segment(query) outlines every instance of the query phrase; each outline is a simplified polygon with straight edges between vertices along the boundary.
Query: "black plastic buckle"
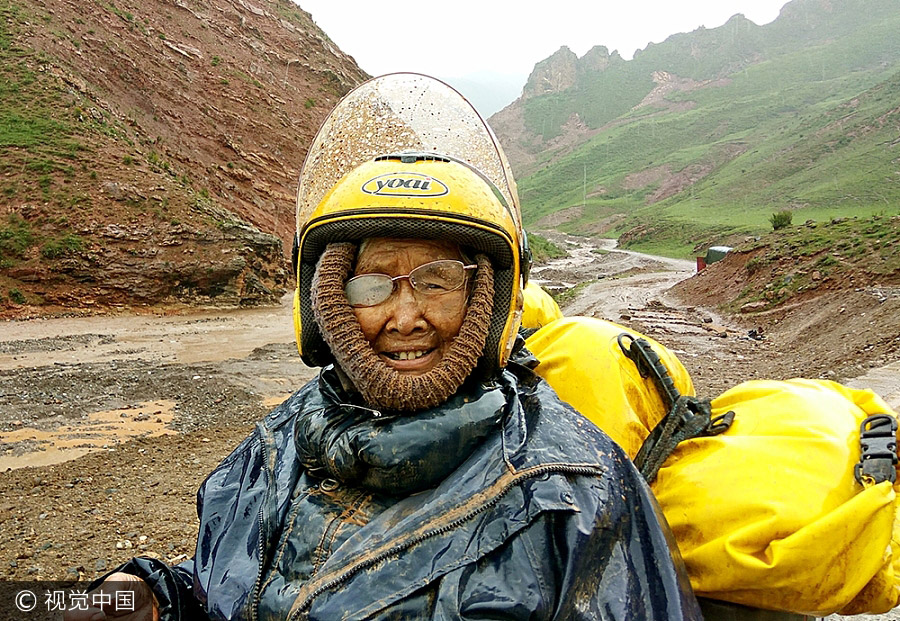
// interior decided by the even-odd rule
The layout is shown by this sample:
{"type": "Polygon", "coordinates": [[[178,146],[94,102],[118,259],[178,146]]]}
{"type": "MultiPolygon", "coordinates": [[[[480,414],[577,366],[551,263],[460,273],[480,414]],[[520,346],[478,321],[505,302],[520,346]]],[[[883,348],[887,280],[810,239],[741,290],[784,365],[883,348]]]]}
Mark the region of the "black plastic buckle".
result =
{"type": "Polygon", "coordinates": [[[735,411],[727,411],[725,413],[710,419],[704,435],[711,436],[720,434],[728,430],[734,421],[735,415],[735,411]]]}
{"type": "Polygon", "coordinates": [[[898,428],[897,420],[889,414],[877,414],[867,417],[860,426],[860,440],[861,452],[860,463],[856,464],[854,471],[856,480],[863,485],[887,481],[896,482],[896,466],[898,462],[896,433],[898,428]]]}

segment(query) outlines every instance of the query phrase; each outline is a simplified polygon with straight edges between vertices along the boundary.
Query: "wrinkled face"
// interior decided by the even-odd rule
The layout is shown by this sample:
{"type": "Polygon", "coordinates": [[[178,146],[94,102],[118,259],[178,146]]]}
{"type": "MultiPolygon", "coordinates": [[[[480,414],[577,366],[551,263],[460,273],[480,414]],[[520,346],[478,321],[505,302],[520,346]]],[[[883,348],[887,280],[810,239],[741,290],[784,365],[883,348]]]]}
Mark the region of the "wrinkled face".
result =
{"type": "MultiPolygon", "coordinates": [[[[432,370],[441,360],[459,331],[466,311],[468,287],[435,295],[422,295],[413,289],[408,279],[397,280],[395,292],[385,301],[372,307],[353,308],[365,336],[379,357],[389,366],[403,374],[420,375],[432,370]]],[[[354,275],[378,273],[394,276],[406,275],[420,265],[442,259],[463,260],[457,244],[435,240],[378,238],[369,240],[361,246],[354,275]]]]}

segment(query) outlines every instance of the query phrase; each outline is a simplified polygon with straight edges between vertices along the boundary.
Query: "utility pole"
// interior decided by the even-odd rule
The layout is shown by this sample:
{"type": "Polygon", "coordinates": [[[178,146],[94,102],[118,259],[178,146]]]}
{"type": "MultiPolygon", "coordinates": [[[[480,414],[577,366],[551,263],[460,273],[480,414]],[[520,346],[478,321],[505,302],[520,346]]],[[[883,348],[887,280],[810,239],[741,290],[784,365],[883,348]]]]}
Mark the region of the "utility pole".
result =
{"type": "Polygon", "coordinates": [[[583,202],[582,206],[584,211],[586,205],[586,164],[587,163],[583,162],[583,202]]]}

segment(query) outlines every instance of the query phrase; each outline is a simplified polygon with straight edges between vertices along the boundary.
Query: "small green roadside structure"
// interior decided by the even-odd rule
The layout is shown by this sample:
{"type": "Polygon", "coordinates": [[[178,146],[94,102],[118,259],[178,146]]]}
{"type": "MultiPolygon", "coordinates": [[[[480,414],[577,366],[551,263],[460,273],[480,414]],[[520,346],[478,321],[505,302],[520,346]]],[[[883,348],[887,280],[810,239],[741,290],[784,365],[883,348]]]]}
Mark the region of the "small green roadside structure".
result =
{"type": "Polygon", "coordinates": [[[713,246],[708,248],[705,260],[707,265],[724,259],[727,253],[733,249],[727,246],[713,246]]]}
{"type": "Polygon", "coordinates": [[[722,260],[728,252],[732,250],[732,247],[724,246],[713,246],[708,248],[705,256],[700,256],[696,257],[697,269],[698,272],[703,269],[709,264],[722,260]]]}

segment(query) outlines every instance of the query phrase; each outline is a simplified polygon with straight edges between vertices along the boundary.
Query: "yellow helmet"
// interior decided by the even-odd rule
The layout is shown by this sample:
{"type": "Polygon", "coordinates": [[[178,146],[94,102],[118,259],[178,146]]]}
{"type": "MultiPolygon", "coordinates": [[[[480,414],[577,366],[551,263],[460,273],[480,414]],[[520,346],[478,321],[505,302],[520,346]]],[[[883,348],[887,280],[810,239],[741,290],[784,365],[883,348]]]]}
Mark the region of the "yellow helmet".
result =
{"type": "Polygon", "coordinates": [[[348,94],[332,111],[317,134],[302,169],[297,201],[297,226],[293,262],[297,277],[294,319],[299,351],[306,365],[319,366],[332,362],[331,353],[321,336],[313,316],[310,291],[317,260],[328,243],[378,237],[438,238],[453,241],[490,256],[495,273],[494,309],[480,368],[490,372],[506,364],[520,323],[523,289],[530,266],[530,255],[521,222],[519,205],[512,173],[496,138],[472,106],[457,91],[440,81],[418,74],[400,73],[372,79],[348,94]]]}

